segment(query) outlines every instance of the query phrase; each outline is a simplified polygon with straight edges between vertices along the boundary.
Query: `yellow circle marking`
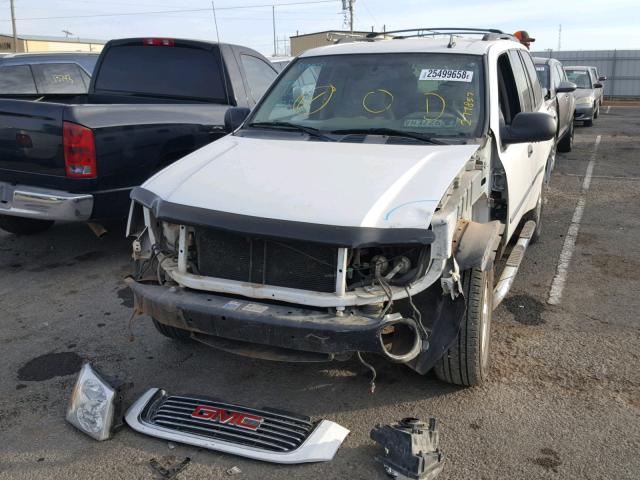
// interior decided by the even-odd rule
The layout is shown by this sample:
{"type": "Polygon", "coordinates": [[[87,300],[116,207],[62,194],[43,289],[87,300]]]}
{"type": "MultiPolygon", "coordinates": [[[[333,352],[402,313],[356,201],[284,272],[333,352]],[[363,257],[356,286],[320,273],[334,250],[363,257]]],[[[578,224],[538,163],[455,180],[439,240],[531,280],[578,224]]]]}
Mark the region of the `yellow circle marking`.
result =
{"type": "Polygon", "coordinates": [[[362,103],[364,109],[368,112],[373,114],[377,114],[382,113],[390,108],[394,100],[393,94],[387,90],[383,89],[376,89],[378,90],[368,92],[363,98],[362,103]],[[390,101],[387,106],[379,110],[375,110],[371,109],[367,106],[367,98],[372,94],[377,92],[381,92],[389,97],[390,101]]]}
{"type": "MultiPolygon", "coordinates": [[[[312,97],[309,103],[310,106],[318,99],[325,95],[326,97],[320,106],[314,110],[309,112],[308,115],[314,114],[322,110],[328,105],[337,89],[332,85],[327,85],[325,86],[321,86],[315,87],[312,93],[312,97]],[[321,90],[319,94],[314,94],[319,90],[321,90]]],[[[301,94],[294,102],[293,106],[294,110],[301,112],[304,110],[304,104],[306,95],[301,94]]]]}
{"type": "Polygon", "coordinates": [[[444,113],[446,106],[446,100],[440,95],[434,92],[425,93],[425,109],[426,113],[424,117],[425,120],[436,120],[440,118],[444,113]],[[429,106],[430,108],[430,97],[436,97],[440,101],[441,107],[440,112],[433,112],[438,115],[434,117],[430,116],[431,112],[429,106]]]}

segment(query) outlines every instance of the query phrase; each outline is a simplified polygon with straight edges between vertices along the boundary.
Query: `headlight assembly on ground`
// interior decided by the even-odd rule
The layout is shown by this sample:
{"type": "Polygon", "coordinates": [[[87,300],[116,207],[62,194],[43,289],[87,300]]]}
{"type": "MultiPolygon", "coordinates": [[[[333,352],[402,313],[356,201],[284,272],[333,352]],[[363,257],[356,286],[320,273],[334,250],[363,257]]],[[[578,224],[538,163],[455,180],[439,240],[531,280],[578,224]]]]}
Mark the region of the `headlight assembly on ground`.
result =
{"type": "Polygon", "coordinates": [[[120,397],[117,389],[112,386],[95,370],[88,363],[82,367],[72,394],[66,417],[70,423],[88,435],[100,441],[110,438],[113,431],[114,421],[120,409],[120,397]]]}

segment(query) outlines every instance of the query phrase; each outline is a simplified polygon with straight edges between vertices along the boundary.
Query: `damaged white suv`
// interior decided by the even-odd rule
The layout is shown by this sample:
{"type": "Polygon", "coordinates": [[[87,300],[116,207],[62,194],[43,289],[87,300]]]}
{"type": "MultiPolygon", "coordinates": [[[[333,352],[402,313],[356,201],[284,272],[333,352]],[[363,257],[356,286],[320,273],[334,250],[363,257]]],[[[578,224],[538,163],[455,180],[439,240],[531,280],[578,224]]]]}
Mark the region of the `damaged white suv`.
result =
{"type": "Polygon", "coordinates": [[[424,373],[434,367],[439,378],[460,385],[477,385],[487,377],[491,312],[507,292],[530,238],[539,236],[544,180],[556,128],[554,119],[547,112],[533,62],[527,50],[502,32],[457,30],[425,39],[439,30],[387,32],[382,40],[372,34],[369,41],[335,45],[306,51],[285,69],[252,112],[232,108],[225,119],[229,136],[200,149],[162,171],[133,191],[128,233],[134,240],[135,275],[127,280],[134,293],[136,312],[150,315],[160,333],[175,339],[194,339],[220,349],[254,357],[288,361],[343,360],[355,354],[375,353],[424,373]],[[494,282],[494,260],[519,235],[500,280],[494,282]],[[478,39],[469,38],[466,33],[481,33],[478,39]]]}

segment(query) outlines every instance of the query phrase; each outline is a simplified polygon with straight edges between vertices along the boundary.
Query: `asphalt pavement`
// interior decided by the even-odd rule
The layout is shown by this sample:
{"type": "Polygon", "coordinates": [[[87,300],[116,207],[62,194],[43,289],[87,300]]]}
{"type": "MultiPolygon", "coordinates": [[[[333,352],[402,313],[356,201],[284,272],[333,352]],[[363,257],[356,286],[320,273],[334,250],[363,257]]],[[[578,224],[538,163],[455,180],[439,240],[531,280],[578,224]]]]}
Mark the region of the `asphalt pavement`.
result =
{"type": "Polygon", "coordinates": [[[640,108],[610,107],[591,128],[577,127],[574,151],[559,155],[544,211],[542,241],[530,247],[510,295],[493,315],[490,380],[480,388],[466,389],[445,385],[431,375],[421,377],[407,368],[372,359],[378,371],[377,392],[369,394],[369,371],[357,362],[294,365],[248,359],[201,346],[175,343],[157,334],[147,317],[131,321],[132,297],[122,280],[129,272],[130,242],[124,238],[122,224],[109,225],[110,234],[98,239],[85,225],[58,225],[46,233],[24,238],[0,232],[0,479],[161,479],[150,466],[151,458],[167,466],[191,459],[177,479],[227,479],[229,467],[238,466],[237,479],[387,479],[374,457],[380,450],[368,435],[374,424],[393,422],[408,416],[438,418],[445,465],[441,479],[640,479],[640,198],[640,108]],[[77,371],[84,360],[92,362],[107,373],[134,383],[129,402],[151,387],[163,387],[171,393],[199,393],[246,405],[274,407],[335,421],[352,430],[334,459],[329,463],[292,466],[273,465],[159,440],[123,428],[109,441],[98,443],[64,422],[65,410],[77,371]],[[558,304],[547,303],[559,263],[567,266],[558,304]],[[591,161],[592,174],[585,190],[585,176],[591,161]],[[576,206],[583,207],[576,224],[576,206]]]}

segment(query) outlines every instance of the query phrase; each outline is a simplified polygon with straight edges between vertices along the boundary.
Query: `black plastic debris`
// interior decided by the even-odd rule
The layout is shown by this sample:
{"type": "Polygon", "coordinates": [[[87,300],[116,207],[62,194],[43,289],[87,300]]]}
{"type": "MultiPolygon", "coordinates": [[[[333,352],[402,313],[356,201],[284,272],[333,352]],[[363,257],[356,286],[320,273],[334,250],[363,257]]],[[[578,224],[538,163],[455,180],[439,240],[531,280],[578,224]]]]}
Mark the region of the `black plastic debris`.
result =
{"type": "Polygon", "coordinates": [[[404,418],[399,423],[391,425],[376,425],[370,433],[370,437],[384,448],[384,455],[376,456],[376,460],[380,461],[389,476],[399,480],[411,479],[420,480],[430,480],[435,478],[442,470],[444,463],[444,456],[438,447],[439,443],[439,437],[436,419],[432,417],[427,424],[416,418],[404,418]]]}
{"type": "Polygon", "coordinates": [[[190,462],[191,460],[188,456],[184,460],[177,464],[172,465],[167,467],[163,467],[155,458],[152,458],[149,463],[153,470],[158,473],[160,477],[167,480],[171,480],[176,478],[178,474],[184,470],[190,462]]]}

